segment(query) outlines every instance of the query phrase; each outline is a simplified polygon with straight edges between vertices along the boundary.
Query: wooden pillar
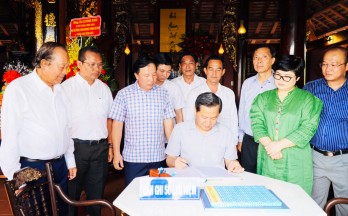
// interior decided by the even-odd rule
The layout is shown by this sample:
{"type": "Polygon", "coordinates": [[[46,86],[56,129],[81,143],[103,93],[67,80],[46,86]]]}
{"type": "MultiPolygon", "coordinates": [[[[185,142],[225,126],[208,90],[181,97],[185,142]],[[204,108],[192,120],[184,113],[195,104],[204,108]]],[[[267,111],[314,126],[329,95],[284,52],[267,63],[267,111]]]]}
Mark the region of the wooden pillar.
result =
{"type": "MultiPolygon", "coordinates": [[[[234,79],[236,84],[234,90],[235,90],[236,100],[237,107],[239,107],[240,96],[241,92],[242,82],[244,81],[247,68],[246,66],[247,60],[247,40],[248,30],[247,31],[246,33],[242,35],[238,35],[238,52],[237,56],[238,62],[238,73],[235,79],[234,79]]],[[[249,0],[244,0],[240,2],[239,12],[238,16],[239,18],[239,22],[237,26],[237,30],[239,28],[241,23],[240,21],[243,20],[245,28],[248,29],[248,13],[249,4],[249,0]]]]}
{"type": "Polygon", "coordinates": [[[66,6],[65,8],[66,3],[65,0],[60,0],[59,3],[59,24],[58,28],[59,34],[59,38],[58,42],[62,44],[66,44],[66,27],[67,23],[65,18],[66,16],[66,6]]]}
{"type": "Polygon", "coordinates": [[[280,54],[288,54],[295,55],[303,57],[305,56],[305,42],[306,20],[305,14],[306,8],[306,0],[280,0],[280,4],[281,28],[281,39],[280,54]]]}

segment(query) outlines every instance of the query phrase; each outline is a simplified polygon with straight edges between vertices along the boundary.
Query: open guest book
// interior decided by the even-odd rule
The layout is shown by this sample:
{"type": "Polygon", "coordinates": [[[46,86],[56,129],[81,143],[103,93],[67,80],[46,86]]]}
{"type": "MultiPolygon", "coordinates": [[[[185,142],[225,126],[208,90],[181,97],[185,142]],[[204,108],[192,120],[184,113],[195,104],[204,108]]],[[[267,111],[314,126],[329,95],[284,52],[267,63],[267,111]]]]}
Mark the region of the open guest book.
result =
{"type": "Polygon", "coordinates": [[[270,190],[263,186],[205,186],[201,193],[202,200],[205,210],[225,210],[229,209],[240,210],[271,211],[289,211],[289,208],[270,190]]]}

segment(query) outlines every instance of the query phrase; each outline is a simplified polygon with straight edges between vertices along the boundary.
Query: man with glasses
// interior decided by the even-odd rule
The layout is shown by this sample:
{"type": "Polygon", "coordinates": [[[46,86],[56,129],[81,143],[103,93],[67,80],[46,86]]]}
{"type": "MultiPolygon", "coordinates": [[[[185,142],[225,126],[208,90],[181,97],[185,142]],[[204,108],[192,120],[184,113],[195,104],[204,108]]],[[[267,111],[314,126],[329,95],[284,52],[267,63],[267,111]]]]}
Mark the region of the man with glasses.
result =
{"type": "MultiPolygon", "coordinates": [[[[55,182],[62,187],[64,192],[67,192],[68,178],[71,180],[75,178],[77,172],[75,163],[73,142],[69,133],[70,127],[70,111],[67,105],[67,99],[62,89],[60,84],[64,77],[69,63],[68,55],[65,46],[53,42],[49,42],[42,45],[38,51],[34,60],[33,64],[35,68],[33,72],[25,76],[19,78],[10,83],[6,89],[4,96],[2,107],[2,144],[0,150],[0,165],[3,172],[6,177],[11,180],[13,177],[14,172],[24,167],[33,167],[41,170],[45,170],[45,163],[51,162],[53,170],[55,182]]],[[[58,203],[60,215],[67,215],[68,207],[61,199],[58,203]]],[[[37,212],[36,215],[43,215],[43,212],[37,212]]]]}
{"type": "MultiPolygon", "coordinates": [[[[72,137],[74,141],[76,165],[79,170],[75,179],[69,183],[69,196],[78,201],[81,195],[81,190],[85,191],[87,200],[98,199],[103,198],[104,188],[108,173],[108,161],[111,162],[113,155],[110,133],[111,133],[112,120],[106,118],[110,110],[113,98],[110,90],[108,86],[98,79],[103,68],[103,63],[101,53],[96,47],[90,46],[80,49],[77,64],[79,71],[75,76],[65,81],[62,85],[70,102],[72,119],[72,137]]],[[[101,210],[100,206],[94,206],[86,208],[89,215],[101,215],[101,210]]],[[[74,207],[70,207],[69,215],[77,215],[77,209],[74,207]]]]}
{"type": "Polygon", "coordinates": [[[238,116],[239,116],[238,150],[241,151],[241,165],[249,172],[256,173],[257,159],[258,143],[254,141],[254,139],[251,127],[249,112],[253,101],[256,96],[268,90],[276,88],[272,74],[272,66],[275,61],[276,50],[271,46],[262,45],[255,50],[253,54],[253,63],[254,69],[257,73],[256,75],[249,78],[245,80],[242,86],[241,93],[238,116]]]}
{"type": "MultiPolygon", "coordinates": [[[[312,198],[323,208],[327,201],[330,184],[332,184],[335,197],[348,197],[348,137],[347,133],[348,123],[348,107],[347,103],[348,99],[348,85],[346,75],[348,68],[348,49],[341,47],[332,47],[325,51],[322,61],[320,64],[324,78],[319,79],[308,83],[303,87],[323,101],[324,105],[320,118],[318,129],[316,133],[310,142],[312,147],[314,172],[314,181],[312,198]]],[[[344,216],[348,215],[348,205],[336,205],[336,214],[340,216],[344,216]]]]}

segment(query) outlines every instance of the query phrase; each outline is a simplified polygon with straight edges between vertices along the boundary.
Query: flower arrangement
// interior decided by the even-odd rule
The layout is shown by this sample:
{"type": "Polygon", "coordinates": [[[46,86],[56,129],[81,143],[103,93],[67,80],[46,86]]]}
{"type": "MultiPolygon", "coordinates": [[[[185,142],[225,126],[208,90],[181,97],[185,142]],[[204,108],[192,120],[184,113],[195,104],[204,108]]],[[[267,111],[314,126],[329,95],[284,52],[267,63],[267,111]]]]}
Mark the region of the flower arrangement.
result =
{"type": "Polygon", "coordinates": [[[2,68],[5,70],[2,81],[4,82],[4,86],[3,84],[0,94],[0,107],[2,104],[2,97],[5,90],[7,86],[8,85],[14,80],[31,72],[31,70],[25,64],[18,60],[17,61],[13,61],[5,64],[6,65],[2,68]]]}
{"type": "Polygon", "coordinates": [[[178,46],[181,47],[183,52],[186,52],[191,53],[197,56],[198,58],[198,67],[196,71],[196,75],[200,75],[202,71],[202,67],[203,63],[202,63],[204,56],[209,55],[211,54],[215,44],[213,43],[211,39],[209,39],[209,35],[208,33],[201,30],[199,30],[190,35],[182,35],[182,42],[179,43],[178,46]]]}
{"type": "MultiPolygon", "coordinates": [[[[68,69],[67,67],[66,79],[68,79],[76,75],[76,73],[80,70],[77,66],[77,62],[79,50],[83,47],[89,46],[93,46],[94,45],[93,41],[93,37],[83,37],[70,39],[69,34],[70,36],[70,31],[69,26],[67,26],[66,33],[66,37],[67,49],[70,63],[68,69]]],[[[117,85],[113,75],[113,71],[112,69],[107,62],[106,58],[102,55],[103,59],[103,67],[100,77],[99,75],[99,79],[109,86],[110,90],[114,93],[117,89],[117,85]]]]}
{"type": "Polygon", "coordinates": [[[184,36],[186,35],[183,35],[182,40],[182,42],[178,44],[182,49],[183,51],[188,52],[194,54],[198,57],[203,57],[204,55],[208,55],[212,53],[213,44],[211,40],[209,38],[208,33],[206,33],[202,31],[198,31],[194,33],[195,34],[184,36]]]}

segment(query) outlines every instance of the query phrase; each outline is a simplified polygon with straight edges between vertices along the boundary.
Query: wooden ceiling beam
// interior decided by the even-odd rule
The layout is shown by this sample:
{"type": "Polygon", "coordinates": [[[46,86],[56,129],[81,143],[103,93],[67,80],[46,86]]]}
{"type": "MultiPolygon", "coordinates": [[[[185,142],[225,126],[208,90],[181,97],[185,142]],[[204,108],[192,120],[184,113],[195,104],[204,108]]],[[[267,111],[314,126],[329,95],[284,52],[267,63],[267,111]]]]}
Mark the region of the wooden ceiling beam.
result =
{"type": "Polygon", "coordinates": [[[150,24],[150,35],[152,35],[153,37],[154,33],[154,24],[152,24],[154,23],[150,24]]]}
{"type": "Polygon", "coordinates": [[[1,25],[0,23],[0,28],[6,36],[9,36],[9,34],[7,30],[2,23],[1,25]]]}
{"type": "Polygon", "coordinates": [[[262,27],[263,23],[264,22],[259,22],[256,28],[255,33],[255,34],[259,34],[260,31],[262,27]]]}
{"type": "Polygon", "coordinates": [[[337,22],[336,22],[331,18],[325,14],[324,13],[320,14],[320,15],[335,25],[337,25],[337,22]]]}
{"type": "Polygon", "coordinates": [[[348,11],[348,7],[341,3],[338,3],[337,5],[344,9],[346,10],[344,11],[348,11]]]}
{"type": "Polygon", "coordinates": [[[194,26],[194,31],[197,32],[199,28],[200,24],[201,23],[195,23],[194,26]]]}
{"type": "Polygon", "coordinates": [[[315,12],[314,14],[310,15],[310,17],[313,17],[318,15],[321,14],[327,10],[336,6],[339,6],[343,8],[347,11],[348,11],[348,7],[347,7],[341,3],[340,3],[336,1],[336,2],[329,4],[322,5],[322,8],[324,8],[320,10],[315,12]]]}
{"type": "Polygon", "coordinates": [[[213,35],[214,34],[215,26],[214,24],[210,24],[209,31],[209,35],[213,35]]]}
{"type": "Polygon", "coordinates": [[[329,10],[332,14],[333,13],[337,16],[341,18],[343,20],[347,20],[346,17],[345,17],[341,14],[331,8],[327,10],[329,10]]]}
{"type": "Polygon", "coordinates": [[[270,32],[271,35],[275,34],[275,32],[279,24],[279,22],[275,22],[272,27],[271,31],[270,32]]]}
{"type": "Polygon", "coordinates": [[[311,19],[322,25],[327,28],[329,28],[326,24],[321,21],[320,20],[313,17],[311,19]]]}

